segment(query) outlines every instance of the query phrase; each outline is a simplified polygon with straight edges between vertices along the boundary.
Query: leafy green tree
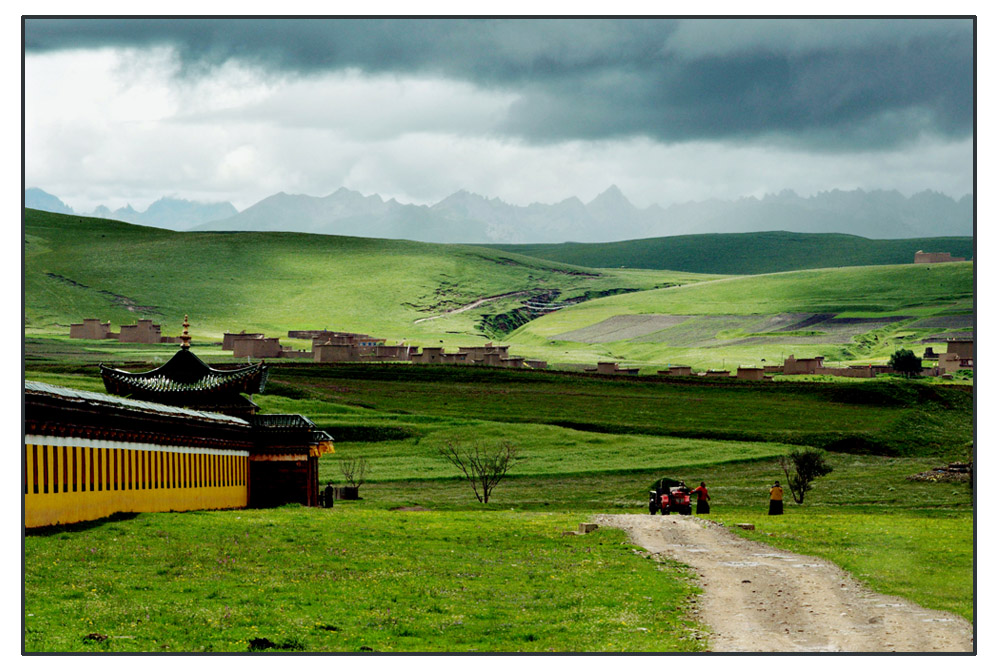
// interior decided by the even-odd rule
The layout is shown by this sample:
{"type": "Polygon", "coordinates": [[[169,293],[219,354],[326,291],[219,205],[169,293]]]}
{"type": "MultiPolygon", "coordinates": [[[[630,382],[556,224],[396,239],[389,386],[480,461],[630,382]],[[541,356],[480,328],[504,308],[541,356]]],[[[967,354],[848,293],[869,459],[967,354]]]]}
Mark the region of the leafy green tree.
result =
{"type": "Polygon", "coordinates": [[[919,375],[922,369],[922,362],[912,350],[904,349],[896,350],[890,357],[889,364],[895,372],[904,373],[907,377],[911,377],[919,375]]]}
{"type": "Polygon", "coordinates": [[[812,482],[816,479],[832,472],[833,468],[825,462],[825,457],[823,452],[815,449],[793,450],[787,457],[783,456],[779,459],[779,463],[786,475],[787,480],[794,499],[797,504],[803,503],[806,492],[812,489],[812,482]]]}

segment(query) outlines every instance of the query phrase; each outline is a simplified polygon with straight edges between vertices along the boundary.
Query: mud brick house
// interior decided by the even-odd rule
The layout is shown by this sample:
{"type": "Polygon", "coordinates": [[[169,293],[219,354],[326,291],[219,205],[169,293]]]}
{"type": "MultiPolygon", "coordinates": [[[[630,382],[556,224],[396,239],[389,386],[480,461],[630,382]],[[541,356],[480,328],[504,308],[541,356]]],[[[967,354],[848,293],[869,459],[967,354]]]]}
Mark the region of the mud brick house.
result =
{"type": "Polygon", "coordinates": [[[130,325],[122,325],[119,335],[119,341],[125,343],[137,343],[152,344],[161,343],[162,338],[160,325],[153,323],[151,319],[139,319],[136,324],[130,325]]]}
{"type": "Polygon", "coordinates": [[[110,321],[106,322],[102,322],[98,319],[94,318],[83,319],[83,323],[75,324],[70,324],[70,338],[93,339],[101,340],[111,338],[110,321]]]}
{"type": "Polygon", "coordinates": [[[411,362],[418,364],[469,364],[466,353],[445,353],[443,347],[425,347],[419,353],[413,352],[410,357],[411,362]]]}
{"type": "Polygon", "coordinates": [[[320,343],[314,339],[311,356],[315,362],[337,362],[360,361],[377,362],[408,361],[413,348],[405,345],[396,346],[392,345],[376,345],[372,346],[349,343],[336,343],[330,342],[320,343]]]}
{"type": "Polygon", "coordinates": [[[941,263],[948,262],[961,262],[965,261],[965,257],[952,257],[950,252],[936,253],[934,252],[926,253],[922,251],[916,251],[914,258],[914,263],[919,264],[941,263]]]}
{"type": "Polygon", "coordinates": [[[336,332],[327,330],[293,330],[288,332],[288,337],[292,339],[300,339],[311,340],[337,334],[336,332]]]}
{"type": "Polygon", "coordinates": [[[596,368],[588,368],[584,371],[595,372],[599,374],[615,374],[638,375],[639,369],[637,368],[620,368],[619,363],[611,361],[599,361],[596,368]]]}
{"type": "Polygon", "coordinates": [[[825,373],[823,366],[824,357],[820,356],[813,358],[801,359],[797,359],[791,354],[784,362],[782,369],[782,373],[786,375],[811,374],[825,373]]]}
{"type": "Polygon", "coordinates": [[[690,366],[686,366],[674,365],[676,366],[671,366],[667,369],[663,370],[658,370],[657,373],[661,375],[672,376],[692,376],[692,369],[690,366]]]}
{"type": "Polygon", "coordinates": [[[358,347],[350,344],[318,343],[314,339],[313,346],[313,360],[320,363],[333,362],[352,362],[361,360],[361,352],[358,347]]]}
{"type": "Polygon", "coordinates": [[[509,345],[494,345],[490,342],[483,346],[465,347],[459,347],[459,353],[466,353],[470,362],[482,364],[488,358],[500,359],[508,357],[509,345]]]}
{"type": "MultiPolygon", "coordinates": [[[[340,332],[324,332],[320,335],[312,338],[312,344],[314,349],[317,345],[330,344],[348,345],[366,347],[373,347],[382,345],[387,341],[383,338],[375,338],[368,334],[340,332]]],[[[290,331],[289,336],[294,332],[299,334],[311,331],[290,331]]]]}
{"type": "Polygon", "coordinates": [[[244,330],[239,333],[235,333],[225,332],[223,335],[222,350],[230,351],[234,350],[234,342],[238,339],[263,339],[265,335],[262,333],[246,333],[244,330]]]}
{"type": "Polygon", "coordinates": [[[260,359],[265,358],[276,358],[281,357],[282,347],[278,338],[259,337],[249,338],[237,337],[233,339],[233,355],[237,358],[242,358],[247,357],[260,359]]]}
{"type": "Polygon", "coordinates": [[[263,391],[268,371],[262,363],[226,370],[211,368],[190,352],[186,321],[180,350],[164,366],[145,372],[130,372],[101,365],[101,374],[109,394],[78,391],[42,383],[24,382],[24,451],[23,478],[25,527],[37,527],[97,519],[119,512],[174,511],[276,506],[289,503],[318,504],[318,457],[332,450],[332,439],[302,415],[260,414],[256,403],[244,396],[263,391]]]}
{"type": "Polygon", "coordinates": [[[974,340],[970,339],[949,339],[947,342],[947,353],[957,355],[959,359],[972,361],[974,358],[974,340]]]}
{"type": "Polygon", "coordinates": [[[852,365],[845,368],[833,367],[822,367],[822,374],[852,378],[874,378],[881,374],[892,373],[892,368],[887,365],[852,365]]]}
{"type": "Polygon", "coordinates": [[[762,381],[771,377],[766,377],[763,368],[745,367],[738,367],[736,373],[736,378],[746,380],[762,381]]]}

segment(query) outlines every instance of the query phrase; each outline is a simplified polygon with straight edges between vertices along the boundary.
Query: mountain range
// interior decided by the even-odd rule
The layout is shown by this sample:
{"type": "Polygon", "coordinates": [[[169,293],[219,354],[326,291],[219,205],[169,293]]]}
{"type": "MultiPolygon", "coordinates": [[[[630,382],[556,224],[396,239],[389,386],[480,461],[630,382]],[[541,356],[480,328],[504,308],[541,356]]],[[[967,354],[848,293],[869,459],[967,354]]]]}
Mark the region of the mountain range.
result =
{"type": "Polygon", "coordinates": [[[104,205],[98,206],[92,213],[76,212],[57,197],[37,188],[29,188],[24,191],[25,207],[54,213],[77,214],[179,231],[186,230],[198,225],[231,217],[239,213],[231,203],[214,203],[204,204],[176,198],[164,197],[154,202],[144,211],[136,211],[130,204],[112,211],[104,205]]]}
{"type": "MultiPolygon", "coordinates": [[[[832,190],[804,198],[788,190],[773,195],[726,200],[713,200],[637,208],[614,185],[586,204],[574,196],[555,204],[515,205],[461,190],[433,205],[404,204],[373,194],[368,196],[343,187],[324,197],[277,193],[239,212],[229,203],[203,204],[163,197],[141,213],[129,206],[113,211],[101,206],[91,216],[177,230],[210,231],[281,231],[402,239],[443,243],[523,243],[604,242],[691,234],[774,231],[851,234],[876,239],[973,235],[973,198],[969,194],[957,200],[927,189],[908,198],[896,191],[832,190]]],[[[25,190],[25,206],[58,213],[74,213],[57,198],[36,188],[25,190]]]]}

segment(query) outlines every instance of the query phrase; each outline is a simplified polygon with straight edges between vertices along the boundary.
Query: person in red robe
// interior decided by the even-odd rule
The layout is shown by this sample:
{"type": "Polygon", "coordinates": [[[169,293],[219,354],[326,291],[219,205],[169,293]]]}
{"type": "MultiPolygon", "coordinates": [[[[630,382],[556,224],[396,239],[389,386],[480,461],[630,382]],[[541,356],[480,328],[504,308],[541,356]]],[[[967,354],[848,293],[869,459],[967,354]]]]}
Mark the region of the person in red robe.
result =
{"type": "Polygon", "coordinates": [[[696,495],[697,499],[696,506],[696,514],[709,514],[710,512],[709,502],[710,497],[704,481],[702,481],[699,486],[692,491],[692,495],[696,495]]]}

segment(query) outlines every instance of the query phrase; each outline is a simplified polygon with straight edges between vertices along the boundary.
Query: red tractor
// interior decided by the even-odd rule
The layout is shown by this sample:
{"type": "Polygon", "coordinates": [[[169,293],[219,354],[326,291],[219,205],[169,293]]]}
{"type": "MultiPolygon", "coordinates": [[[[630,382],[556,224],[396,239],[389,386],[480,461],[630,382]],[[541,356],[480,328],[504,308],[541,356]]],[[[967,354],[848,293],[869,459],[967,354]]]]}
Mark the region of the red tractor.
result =
{"type": "Polygon", "coordinates": [[[690,490],[682,481],[664,478],[654,483],[654,489],[649,491],[649,511],[654,516],[658,511],[664,515],[668,515],[672,512],[687,515],[691,515],[691,503],[690,490]]]}

